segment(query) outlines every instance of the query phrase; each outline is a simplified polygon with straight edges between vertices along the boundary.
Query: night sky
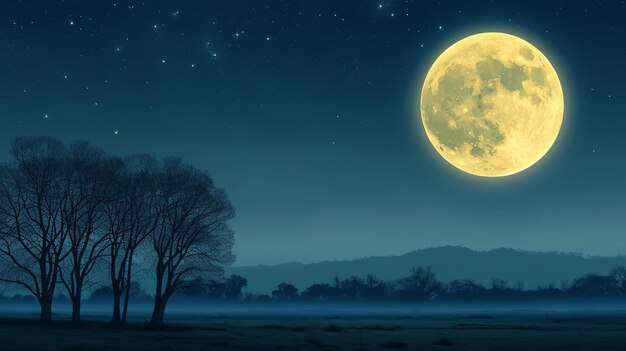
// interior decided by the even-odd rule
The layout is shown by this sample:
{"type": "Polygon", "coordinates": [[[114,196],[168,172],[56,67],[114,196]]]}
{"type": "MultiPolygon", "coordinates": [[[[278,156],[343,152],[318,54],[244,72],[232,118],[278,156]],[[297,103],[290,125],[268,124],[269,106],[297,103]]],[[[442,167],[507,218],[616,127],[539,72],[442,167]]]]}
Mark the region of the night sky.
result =
{"type": "Polygon", "coordinates": [[[508,247],[531,250],[575,251],[595,255],[626,253],[626,5],[624,1],[472,1],[441,1],[428,4],[417,1],[32,1],[0,1],[0,144],[5,151],[11,139],[19,135],[51,135],[67,141],[86,140],[115,154],[151,153],[160,156],[175,155],[210,171],[218,185],[226,188],[238,213],[235,220],[237,265],[306,262],[404,253],[419,248],[460,244],[473,249],[508,247]],[[430,65],[446,47],[470,34],[499,30],[525,39],[543,51],[558,72],[565,95],[564,123],[555,145],[539,163],[518,175],[495,179],[463,174],[440,157],[426,139],[418,113],[419,90],[430,65]]]}

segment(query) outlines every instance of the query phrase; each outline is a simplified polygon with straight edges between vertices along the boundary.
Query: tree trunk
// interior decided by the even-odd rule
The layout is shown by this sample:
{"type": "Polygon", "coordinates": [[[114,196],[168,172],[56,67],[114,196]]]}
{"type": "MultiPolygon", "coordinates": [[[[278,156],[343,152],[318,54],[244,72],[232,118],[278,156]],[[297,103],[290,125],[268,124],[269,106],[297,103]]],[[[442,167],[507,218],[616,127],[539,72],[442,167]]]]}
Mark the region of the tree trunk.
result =
{"type": "MultiPolygon", "coordinates": [[[[117,279],[119,278],[117,266],[118,253],[114,246],[112,246],[110,256],[111,256],[110,271],[111,284],[113,296],[113,309],[111,323],[114,325],[121,326],[123,323],[120,316],[120,310],[122,289],[123,279],[117,279]]],[[[121,265],[125,264],[123,259],[121,265]]]]}
{"type": "Polygon", "coordinates": [[[120,325],[122,324],[120,316],[120,304],[121,294],[119,290],[119,284],[116,282],[112,282],[113,298],[113,310],[111,323],[115,325],[120,325]]]}
{"type": "Polygon", "coordinates": [[[132,261],[134,252],[131,250],[129,253],[127,272],[126,276],[127,288],[125,292],[125,298],[122,313],[122,323],[126,322],[128,307],[130,297],[132,269],[132,261]]]}
{"type": "Polygon", "coordinates": [[[123,325],[126,321],[127,317],[128,306],[130,297],[130,287],[127,287],[126,292],[125,290],[124,303],[122,309],[121,321],[123,325]]]}
{"type": "Polygon", "coordinates": [[[153,312],[150,323],[153,326],[158,327],[163,326],[164,322],[164,314],[167,300],[160,296],[157,298],[155,298],[155,304],[153,312]]]}
{"type": "Polygon", "coordinates": [[[43,322],[47,323],[51,321],[52,319],[52,294],[43,294],[39,301],[40,305],[40,321],[43,322]]]}
{"type": "Polygon", "coordinates": [[[155,299],[153,312],[150,323],[153,327],[154,326],[158,327],[163,325],[164,319],[165,302],[162,289],[163,281],[163,273],[158,264],[157,266],[156,275],[156,280],[155,299]]]}
{"type": "Polygon", "coordinates": [[[70,294],[72,302],[72,319],[71,321],[73,325],[77,325],[80,323],[81,313],[82,292],[84,280],[79,273],[80,266],[74,267],[75,277],[74,276],[75,284],[75,290],[73,296],[70,294]]]}
{"type": "Polygon", "coordinates": [[[72,324],[77,326],[80,322],[81,312],[81,302],[82,288],[79,288],[76,292],[76,293],[72,300],[72,324]]]}
{"type": "Polygon", "coordinates": [[[126,293],[124,297],[124,307],[122,307],[122,324],[125,323],[126,323],[126,317],[128,314],[128,300],[130,300],[130,288],[128,288],[127,290],[126,288],[126,293]]]}

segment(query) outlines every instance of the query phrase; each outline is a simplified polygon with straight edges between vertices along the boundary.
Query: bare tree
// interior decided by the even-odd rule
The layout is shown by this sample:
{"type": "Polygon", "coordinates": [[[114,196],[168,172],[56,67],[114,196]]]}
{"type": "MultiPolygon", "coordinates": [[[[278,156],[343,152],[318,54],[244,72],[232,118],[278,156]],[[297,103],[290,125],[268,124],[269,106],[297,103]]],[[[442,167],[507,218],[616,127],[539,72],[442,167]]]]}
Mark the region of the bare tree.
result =
{"type": "MultiPolygon", "coordinates": [[[[215,289],[218,290],[222,290],[220,296],[221,297],[227,300],[236,301],[242,299],[242,290],[246,287],[248,283],[247,279],[239,275],[234,274],[224,280],[224,281],[221,285],[222,289],[215,289]]],[[[216,288],[218,284],[214,284],[213,287],[216,288]]]]}
{"type": "Polygon", "coordinates": [[[111,181],[111,172],[104,154],[101,150],[94,149],[85,143],[76,143],[70,147],[70,154],[66,166],[66,185],[69,189],[66,204],[62,208],[62,217],[66,224],[68,234],[67,241],[68,249],[70,253],[60,273],[61,280],[67,291],[72,303],[72,322],[77,325],[80,320],[81,301],[84,288],[89,283],[88,279],[97,261],[101,258],[107,247],[106,234],[103,230],[103,215],[102,206],[106,195],[109,190],[111,181]]]}
{"type": "Polygon", "coordinates": [[[400,286],[404,288],[409,295],[429,299],[436,297],[439,292],[441,292],[443,285],[436,277],[430,266],[426,267],[419,266],[411,268],[411,273],[408,277],[403,279],[398,282],[400,286]]]}
{"type": "Polygon", "coordinates": [[[626,292],[626,268],[623,266],[616,266],[611,269],[610,273],[610,277],[611,277],[619,294],[622,295],[626,292]]]}
{"type": "Polygon", "coordinates": [[[500,278],[492,278],[491,281],[491,290],[494,291],[500,291],[500,292],[505,290],[508,289],[508,281],[500,278]]]}
{"type": "Polygon", "coordinates": [[[0,273],[0,281],[13,284],[32,293],[40,304],[40,320],[50,322],[52,314],[52,304],[61,263],[69,253],[66,249],[67,227],[62,215],[63,207],[67,204],[68,190],[64,180],[64,169],[67,150],[61,142],[47,137],[38,138],[16,138],[10,148],[11,162],[2,166],[2,173],[0,179],[0,256],[4,264],[0,273]]]}
{"type": "Polygon", "coordinates": [[[294,300],[298,298],[298,288],[290,284],[282,282],[278,285],[277,289],[272,291],[272,298],[276,300],[283,301],[289,301],[294,300]]]}
{"type": "Polygon", "coordinates": [[[227,223],[234,215],[234,210],[227,198],[224,190],[216,188],[208,174],[183,163],[178,159],[170,158],[164,160],[158,179],[158,200],[163,213],[160,224],[150,236],[150,243],[154,254],[156,279],[155,301],[151,324],[157,326],[162,325],[167,301],[176,291],[187,287],[195,281],[195,277],[223,272],[222,265],[231,263],[235,260],[232,252],[233,234],[227,223]]]}
{"type": "Polygon", "coordinates": [[[106,203],[104,211],[107,223],[108,256],[113,297],[113,307],[112,324],[125,324],[129,303],[133,273],[133,263],[138,250],[149,234],[153,232],[160,221],[160,209],[156,202],[156,173],[158,169],[158,162],[150,156],[142,155],[131,157],[118,162],[109,199],[106,203]]]}
{"type": "Polygon", "coordinates": [[[377,278],[374,274],[371,273],[366,276],[364,283],[366,288],[365,291],[365,297],[368,299],[381,299],[385,297],[386,289],[387,287],[385,283],[377,278]]]}

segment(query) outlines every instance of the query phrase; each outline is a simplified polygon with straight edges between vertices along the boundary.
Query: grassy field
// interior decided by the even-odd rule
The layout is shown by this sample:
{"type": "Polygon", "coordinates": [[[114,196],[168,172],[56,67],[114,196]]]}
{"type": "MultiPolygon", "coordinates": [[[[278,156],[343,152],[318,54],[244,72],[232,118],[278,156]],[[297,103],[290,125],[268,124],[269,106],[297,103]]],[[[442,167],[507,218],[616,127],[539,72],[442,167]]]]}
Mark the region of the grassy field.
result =
{"type": "Polygon", "coordinates": [[[8,317],[0,319],[0,350],[231,350],[373,350],[396,349],[419,350],[569,350],[626,350],[626,313],[546,313],[532,312],[511,314],[482,312],[478,314],[423,314],[417,315],[389,313],[372,315],[358,314],[316,314],[312,313],[293,315],[287,313],[273,314],[175,314],[168,319],[168,327],[160,330],[150,330],[141,323],[133,322],[128,328],[121,330],[109,327],[102,317],[92,316],[81,328],[73,328],[65,321],[59,321],[45,327],[31,319],[8,317]]]}

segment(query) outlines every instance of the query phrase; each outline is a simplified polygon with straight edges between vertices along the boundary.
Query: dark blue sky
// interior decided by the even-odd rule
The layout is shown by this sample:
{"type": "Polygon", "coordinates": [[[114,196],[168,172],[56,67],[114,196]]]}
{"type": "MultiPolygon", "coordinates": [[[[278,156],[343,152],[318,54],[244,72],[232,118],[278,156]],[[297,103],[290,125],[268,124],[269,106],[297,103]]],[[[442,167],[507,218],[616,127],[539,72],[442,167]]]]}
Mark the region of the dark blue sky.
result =
{"type": "Polygon", "coordinates": [[[240,264],[303,262],[403,253],[418,248],[450,244],[485,249],[501,246],[533,250],[577,251],[587,254],[626,254],[626,63],[626,6],[624,1],[475,1],[464,4],[460,1],[155,1],[32,1],[0,1],[0,144],[4,149],[15,135],[52,135],[67,141],[87,140],[116,154],[146,153],[179,156],[211,172],[219,186],[226,187],[237,210],[235,250],[240,264]],[[486,31],[500,31],[520,36],[539,48],[551,61],[560,76],[566,103],[563,129],[555,145],[539,163],[518,175],[499,179],[484,179],[462,173],[437,156],[417,121],[418,88],[435,58],[448,46],[465,36],[486,31]]]}

